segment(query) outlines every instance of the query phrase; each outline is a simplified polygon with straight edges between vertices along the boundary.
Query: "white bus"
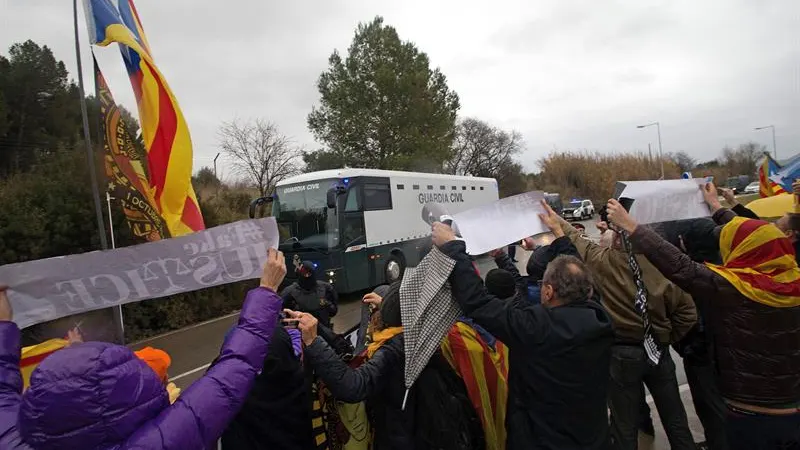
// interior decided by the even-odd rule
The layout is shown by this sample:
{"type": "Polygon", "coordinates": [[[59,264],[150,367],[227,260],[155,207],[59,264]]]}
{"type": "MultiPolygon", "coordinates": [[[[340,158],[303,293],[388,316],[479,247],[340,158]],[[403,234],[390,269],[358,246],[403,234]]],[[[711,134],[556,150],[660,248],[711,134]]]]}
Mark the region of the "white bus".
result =
{"type": "Polygon", "coordinates": [[[495,201],[499,198],[496,179],[423,173],[347,168],[302,174],[279,182],[272,197],[255,200],[251,206],[251,218],[257,206],[270,203],[281,233],[280,248],[287,257],[288,276],[293,278],[293,267],[300,261],[309,260],[317,266],[318,279],[331,282],[339,293],[356,292],[399,279],[406,266],[415,266],[430,248],[430,226],[422,220],[422,206],[427,203],[441,203],[451,214],[495,201]]]}

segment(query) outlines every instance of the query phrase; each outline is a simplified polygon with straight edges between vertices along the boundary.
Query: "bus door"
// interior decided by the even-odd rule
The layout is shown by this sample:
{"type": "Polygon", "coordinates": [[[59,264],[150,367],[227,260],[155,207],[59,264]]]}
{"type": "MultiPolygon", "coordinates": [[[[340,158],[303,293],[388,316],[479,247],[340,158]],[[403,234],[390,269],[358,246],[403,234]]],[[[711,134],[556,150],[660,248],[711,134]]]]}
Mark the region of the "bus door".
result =
{"type": "Polygon", "coordinates": [[[348,192],[343,214],[342,213],[340,226],[341,232],[342,258],[343,268],[346,274],[348,292],[353,292],[371,287],[370,282],[368,251],[366,244],[366,236],[363,213],[361,206],[361,196],[357,186],[351,186],[348,192]]]}

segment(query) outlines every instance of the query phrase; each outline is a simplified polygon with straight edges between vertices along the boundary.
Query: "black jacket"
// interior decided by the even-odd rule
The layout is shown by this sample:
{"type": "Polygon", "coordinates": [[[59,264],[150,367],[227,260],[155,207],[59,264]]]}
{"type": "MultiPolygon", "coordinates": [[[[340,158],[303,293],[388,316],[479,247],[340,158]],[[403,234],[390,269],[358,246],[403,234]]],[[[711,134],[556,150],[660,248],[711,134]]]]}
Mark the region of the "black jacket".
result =
{"type": "MultiPolygon", "coordinates": [[[[630,237],[633,244],[672,282],[695,297],[709,299],[705,318],[713,344],[713,356],[717,371],[720,390],[723,397],[746,404],[774,408],[794,407],[800,403],[800,325],[800,307],[778,308],[753,301],[746,297],[727,280],[703,264],[696,263],[688,256],[667,242],[647,226],[639,226],[630,237]]],[[[724,225],[736,216],[731,211],[723,208],[717,211],[713,217],[718,224],[724,225]]]]}
{"type": "Polygon", "coordinates": [[[337,400],[349,403],[365,401],[375,431],[373,450],[427,450],[431,448],[477,450],[483,448],[480,422],[470,404],[463,383],[437,351],[409,392],[405,410],[402,406],[406,391],[404,381],[404,341],[401,333],[385,342],[368,361],[356,369],[352,369],[339,359],[325,341],[319,338],[306,348],[306,358],[337,400]],[[422,386],[431,386],[432,379],[444,384],[450,393],[444,397],[433,395],[422,386]],[[427,438],[443,440],[445,444],[433,445],[425,444],[427,438]],[[444,420],[458,428],[444,426],[436,428],[433,423],[444,420]],[[441,405],[448,409],[447,413],[433,412],[441,405]]]}
{"type": "Polygon", "coordinates": [[[222,449],[227,450],[306,450],[315,449],[312,432],[310,382],[305,376],[303,366],[294,352],[290,336],[283,327],[277,326],[269,346],[268,353],[261,372],[256,378],[253,386],[240,411],[222,435],[222,449]]]}
{"type": "Polygon", "coordinates": [[[312,314],[320,323],[329,328],[332,328],[330,320],[338,313],[338,294],[331,284],[317,280],[314,289],[304,289],[297,281],[288,286],[280,293],[284,301],[284,307],[312,314]]]}
{"type": "Polygon", "coordinates": [[[509,388],[507,417],[508,449],[542,449],[565,450],[606,449],[608,441],[607,386],[609,377],[610,351],[613,341],[612,322],[602,306],[592,301],[583,302],[552,308],[536,305],[525,306],[498,300],[488,294],[481,279],[473,270],[463,242],[454,240],[440,249],[457,262],[450,279],[454,297],[466,314],[509,347],[509,388]]]}

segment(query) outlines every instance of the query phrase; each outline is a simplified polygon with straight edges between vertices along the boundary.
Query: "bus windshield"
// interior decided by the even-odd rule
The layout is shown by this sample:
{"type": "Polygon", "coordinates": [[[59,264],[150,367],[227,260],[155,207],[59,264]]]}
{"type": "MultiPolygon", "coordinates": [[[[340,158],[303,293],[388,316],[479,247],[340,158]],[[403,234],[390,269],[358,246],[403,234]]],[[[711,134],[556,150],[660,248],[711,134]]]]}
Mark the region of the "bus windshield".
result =
{"type": "Polygon", "coordinates": [[[334,184],[336,180],[322,180],[311,182],[277,187],[272,213],[278,223],[281,245],[311,249],[327,249],[338,245],[338,229],[335,210],[327,208],[326,201],[328,189],[334,184]]]}

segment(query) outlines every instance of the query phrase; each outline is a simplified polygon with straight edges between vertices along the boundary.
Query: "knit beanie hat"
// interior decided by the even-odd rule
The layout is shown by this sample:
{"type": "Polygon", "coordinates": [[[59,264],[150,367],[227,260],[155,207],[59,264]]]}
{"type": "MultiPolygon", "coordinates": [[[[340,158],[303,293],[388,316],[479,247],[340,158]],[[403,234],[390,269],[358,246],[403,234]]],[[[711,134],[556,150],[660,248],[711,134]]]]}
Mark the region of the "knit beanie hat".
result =
{"type": "Polygon", "coordinates": [[[488,292],[494,296],[501,299],[505,299],[513,297],[516,292],[516,285],[513,275],[509,272],[503,269],[492,269],[487,273],[485,283],[488,292]]]}
{"type": "Polygon", "coordinates": [[[526,267],[528,276],[531,281],[538,281],[542,279],[548,264],[553,259],[551,254],[549,245],[538,247],[530,256],[526,267]]]}

